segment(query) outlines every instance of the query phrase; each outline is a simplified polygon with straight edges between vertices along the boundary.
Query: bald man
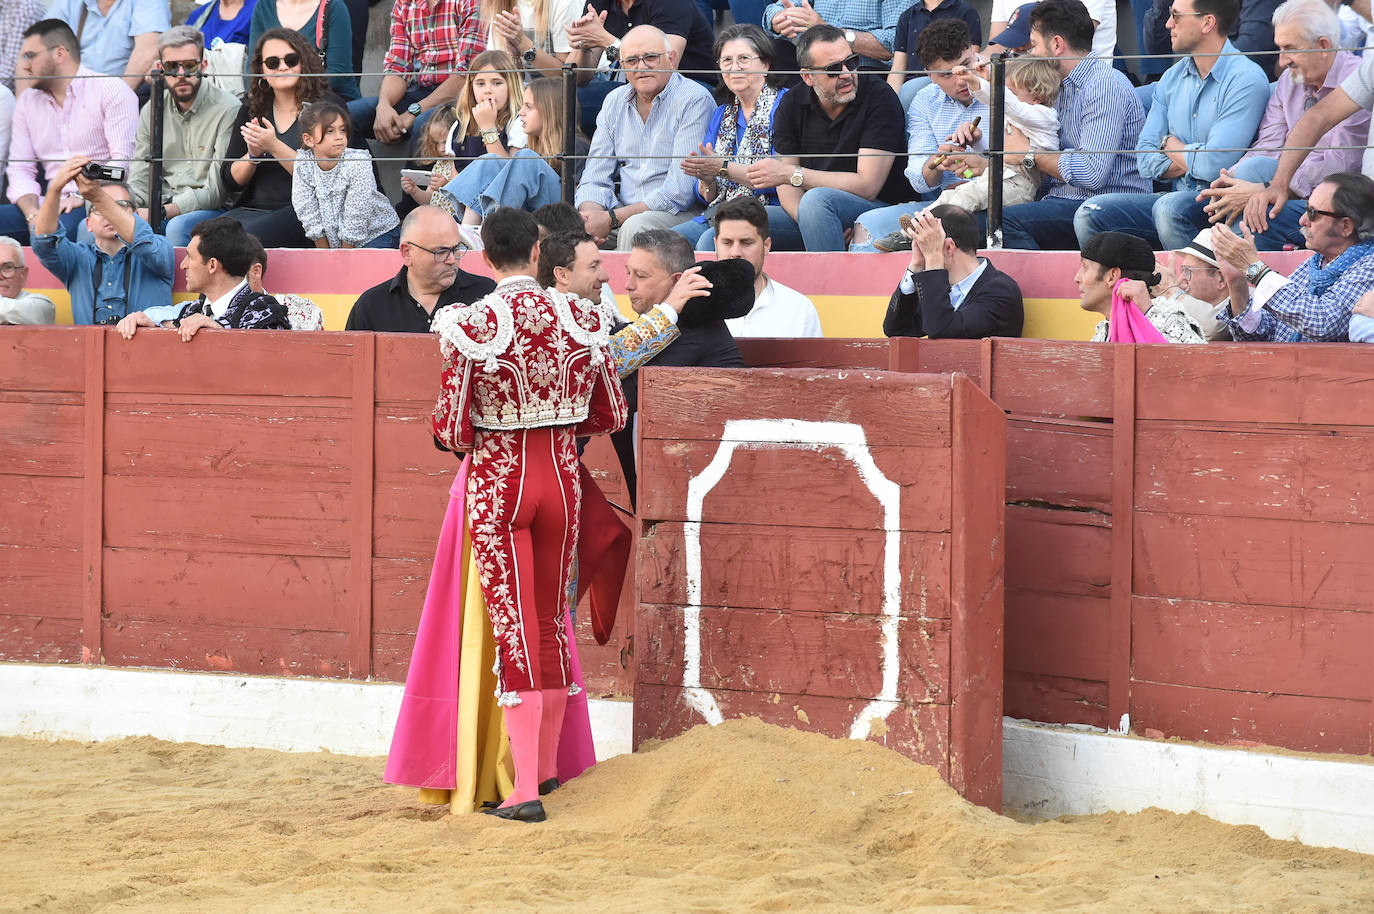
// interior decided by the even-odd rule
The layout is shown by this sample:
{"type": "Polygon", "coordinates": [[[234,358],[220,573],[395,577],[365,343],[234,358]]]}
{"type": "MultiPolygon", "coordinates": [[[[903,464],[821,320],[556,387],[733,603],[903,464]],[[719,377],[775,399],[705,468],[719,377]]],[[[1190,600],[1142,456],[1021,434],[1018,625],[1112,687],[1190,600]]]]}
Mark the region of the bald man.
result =
{"type": "Polygon", "coordinates": [[[402,224],[399,249],[403,265],[393,278],[362,292],[350,313],[345,330],[430,333],[432,317],[443,306],[457,302],[470,303],[495,290],[495,282],[487,277],[470,274],[459,267],[463,255],[475,245],[465,240],[452,216],[437,207],[421,206],[411,211],[402,224]]]}

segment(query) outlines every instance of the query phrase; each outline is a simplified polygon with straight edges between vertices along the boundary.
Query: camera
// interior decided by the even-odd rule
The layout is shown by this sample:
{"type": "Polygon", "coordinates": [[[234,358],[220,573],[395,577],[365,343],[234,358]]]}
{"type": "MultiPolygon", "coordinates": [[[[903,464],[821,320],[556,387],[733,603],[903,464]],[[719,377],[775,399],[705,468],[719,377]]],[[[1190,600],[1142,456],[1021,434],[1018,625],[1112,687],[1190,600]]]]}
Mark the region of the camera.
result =
{"type": "Polygon", "coordinates": [[[86,179],[101,181],[126,181],[126,170],[121,167],[103,165],[92,161],[82,167],[81,172],[86,179]]]}

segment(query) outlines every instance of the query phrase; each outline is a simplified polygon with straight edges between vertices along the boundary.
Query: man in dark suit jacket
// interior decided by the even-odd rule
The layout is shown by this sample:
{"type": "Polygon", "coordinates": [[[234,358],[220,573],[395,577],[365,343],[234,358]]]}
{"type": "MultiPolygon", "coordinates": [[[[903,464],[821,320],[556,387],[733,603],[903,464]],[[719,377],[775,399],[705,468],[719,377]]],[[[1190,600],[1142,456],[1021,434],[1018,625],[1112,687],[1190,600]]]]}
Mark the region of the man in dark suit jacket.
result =
{"type": "Polygon", "coordinates": [[[916,211],[905,231],[913,240],[911,261],[889,303],[883,326],[885,335],[938,338],[1021,337],[1024,318],[1022,294],[1015,280],[976,255],[981,237],[977,220],[964,209],[946,204],[916,211]]]}
{"type": "MultiPolygon", "coordinates": [[[[646,367],[747,367],[724,319],[746,315],[753,304],[753,269],[746,261],[724,261],[702,266],[714,286],[709,297],[690,300],[678,318],[679,338],[646,363],[646,367]]],[[[695,266],[695,252],[686,237],[671,230],[648,230],[636,234],[626,261],[627,278],[625,288],[635,312],[642,315],[667,298],[684,273],[695,266]]],[[[612,435],[632,499],[637,488],[633,452],[633,418],[637,409],[637,374],[623,379],[632,418],[623,431],[612,435]]]]}

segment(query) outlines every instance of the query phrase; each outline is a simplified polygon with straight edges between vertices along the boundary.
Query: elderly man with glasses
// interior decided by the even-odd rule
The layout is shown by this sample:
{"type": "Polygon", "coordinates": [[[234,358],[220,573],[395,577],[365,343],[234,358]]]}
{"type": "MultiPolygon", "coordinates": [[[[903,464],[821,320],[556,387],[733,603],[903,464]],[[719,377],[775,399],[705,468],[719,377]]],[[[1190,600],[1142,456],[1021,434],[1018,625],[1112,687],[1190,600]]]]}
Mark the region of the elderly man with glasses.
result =
{"type": "Polygon", "coordinates": [[[678,53],[662,29],[645,25],[629,30],[622,41],[620,58],[628,83],[610,92],[600,110],[589,156],[574,202],[583,216],[586,230],[602,248],[611,245],[628,252],[632,238],[640,231],[671,228],[696,216],[702,208],[695,194],[695,180],[682,169],[682,161],[697,149],[716,105],[706,88],[676,72],[678,53]]]}
{"type": "MultiPolygon", "coordinates": [[[[164,100],[163,171],[161,186],[155,191],[164,204],[165,233],[175,246],[187,246],[194,225],[224,211],[225,194],[219,162],[225,157],[232,126],[241,105],[236,97],[205,79],[204,40],[201,31],[188,26],[176,26],[158,37],[158,66],[167,80],[164,100]]],[[[145,105],[141,111],[128,181],[141,216],[147,219],[153,193],[149,187],[149,154],[151,146],[151,105],[145,105]]]]}
{"type": "Polygon", "coordinates": [[[421,206],[411,211],[401,225],[399,250],[403,265],[396,276],[363,292],[349,313],[345,330],[430,333],[433,315],[448,304],[473,302],[495,289],[495,283],[491,278],[470,274],[458,266],[465,252],[479,245],[463,231],[448,213],[434,206],[421,206]]]}
{"type": "Polygon", "coordinates": [[[1229,275],[1230,308],[1221,315],[1236,341],[1284,342],[1347,341],[1352,317],[1363,296],[1374,289],[1374,180],[1360,174],[1341,173],[1326,177],[1312,192],[1300,221],[1306,247],[1314,253],[1284,282],[1259,259],[1251,234],[1245,227],[1243,237],[1217,227],[1211,235],[1218,260],[1226,260],[1240,275],[1229,275]]]}
{"type": "Polygon", "coordinates": [[[63,163],[52,180],[60,187],[73,181],[89,209],[86,224],[92,240],[71,241],[60,231],[59,214],[62,199],[56,194],[47,194],[33,222],[33,254],[70,291],[73,320],[76,324],[114,324],[129,314],[151,306],[170,304],[175,265],[173,245],[164,237],[156,235],[146,221],[136,215],[129,186],[121,181],[99,181],[85,174],[86,166],[94,164],[86,156],[76,156],[63,163]]]}
{"type": "Polygon", "coordinates": [[[23,289],[28,277],[28,268],[24,259],[23,247],[12,238],[0,235],[0,325],[18,325],[51,324],[55,322],[55,305],[47,296],[23,289]]]}

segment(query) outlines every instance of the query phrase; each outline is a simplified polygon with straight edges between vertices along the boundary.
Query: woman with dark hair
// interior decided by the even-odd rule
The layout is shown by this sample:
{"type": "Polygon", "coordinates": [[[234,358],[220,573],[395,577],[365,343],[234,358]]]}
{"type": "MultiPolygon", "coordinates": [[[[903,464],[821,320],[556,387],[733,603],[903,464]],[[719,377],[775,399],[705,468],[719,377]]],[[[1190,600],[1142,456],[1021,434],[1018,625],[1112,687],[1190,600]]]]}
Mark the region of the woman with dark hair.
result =
{"type": "Polygon", "coordinates": [[[272,29],[265,33],[254,48],[251,64],[252,78],[247,97],[233,125],[225,162],[221,165],[224,186],[236,203],[227,213],[239,221],[267,247],[312,247],[292,207],[292,172],[301,140],[299,116],[305,105],[323,98],[337,99],[328,90],[317,50],[298,32],[288,29],[272,29]]]}
{"type": "Polygon", "coordinates": [[[736,24],[723,29],[717,38],[713,53],[722,74],[716,97],[722,101],[709,122],[699,152],[688,155],[681,164],[683,171],[696,178],[696,195],[709,207],[703,215],[676,226],[672,229],[693,241],[698,252],[714,250],[714,233],[710,223],[715,210],[723,201],[742,195],[757,195],[768,210],[772,250],[793,251],[805,250],[800,230],[780,205],[775,189],[757,190],[748,182],[748,165],[773,155],[773,115],[786,90],[775,87],[770,72],[773,56],[773,42],[757,24],[736,24]]]}

